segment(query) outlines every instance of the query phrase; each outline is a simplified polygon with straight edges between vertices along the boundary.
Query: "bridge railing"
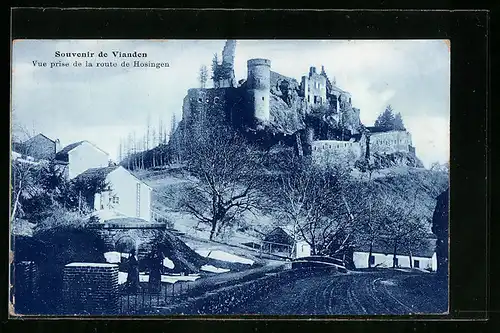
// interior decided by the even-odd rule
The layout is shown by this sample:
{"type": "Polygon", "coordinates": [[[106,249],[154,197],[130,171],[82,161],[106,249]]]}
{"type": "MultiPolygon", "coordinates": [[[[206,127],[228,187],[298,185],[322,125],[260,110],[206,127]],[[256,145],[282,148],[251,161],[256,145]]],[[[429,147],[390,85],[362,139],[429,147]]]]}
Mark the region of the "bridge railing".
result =
{"type": "Polygon", "coordinates": [[[152,210],[151,212],[151,216],[152,220],[158,223],[165,223],[169,229],[174,227],[174,223],[168,217],[156,210],[152,210]]]}

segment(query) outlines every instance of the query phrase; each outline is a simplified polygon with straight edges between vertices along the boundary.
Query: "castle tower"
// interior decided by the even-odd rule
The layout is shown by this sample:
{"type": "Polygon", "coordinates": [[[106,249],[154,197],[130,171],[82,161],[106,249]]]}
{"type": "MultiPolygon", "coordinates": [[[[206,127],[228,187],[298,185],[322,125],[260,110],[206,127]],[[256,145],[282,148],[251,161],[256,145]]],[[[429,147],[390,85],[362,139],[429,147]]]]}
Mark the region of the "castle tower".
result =
{"type": "Polygon", "coordinates": [[[234,67],[235,50],[236,46],[236,40],[227,40],[223,49],[222,54],[222,63],[219,63],[217,58],[214,58],[213,63],[213,71],[214,77],[213,79],[214,87],[219,88],[225,88],[236,87],[237,83],[235,78],[234,67]]]}
{"type": "Polygon", "coordinates": [[[223,49],[222,54],[222,63],[229,64],[232,68],[234,64],[236,41],[235,40],[227,40],[223,49]]]}
{"type": "Polygon", "coordinates": [[[270,115],[270,70],[271,62],[267,59],[260,59],[251,59],[247,61],[248,74],[247,77],[247,85],[248,93],[253,111],[253,115],[255,119],[265,122],[269,121],[270,115]]]}

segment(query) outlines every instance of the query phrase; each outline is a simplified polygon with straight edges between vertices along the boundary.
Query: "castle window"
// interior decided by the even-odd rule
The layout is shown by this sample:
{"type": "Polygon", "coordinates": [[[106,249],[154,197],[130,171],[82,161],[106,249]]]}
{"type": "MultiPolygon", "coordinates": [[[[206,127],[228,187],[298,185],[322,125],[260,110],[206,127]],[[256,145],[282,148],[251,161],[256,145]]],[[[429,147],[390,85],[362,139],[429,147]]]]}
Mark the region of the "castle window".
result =
{"type": "Polygon", "coordinates": [[[214,103],[217,104],[218,104],[219,100],[219,97],[215,97],[214,99],[214,103]]]}
{"type": "Polygon", "coordinates": [[[200,103],[204,100],[200,97],[198,100],[199,103],[200,101],[200,103]]]}
{"type": "Polygon", "coordinates": [[[262,97],[262,101],[264,101],[264,97],[262,97]]]}
{"type": "Polygon", "coordinates": [[[119,204],[119,198],[118,196],[114,196],[112,199],[112,203],[115,204],[119,204]]]}

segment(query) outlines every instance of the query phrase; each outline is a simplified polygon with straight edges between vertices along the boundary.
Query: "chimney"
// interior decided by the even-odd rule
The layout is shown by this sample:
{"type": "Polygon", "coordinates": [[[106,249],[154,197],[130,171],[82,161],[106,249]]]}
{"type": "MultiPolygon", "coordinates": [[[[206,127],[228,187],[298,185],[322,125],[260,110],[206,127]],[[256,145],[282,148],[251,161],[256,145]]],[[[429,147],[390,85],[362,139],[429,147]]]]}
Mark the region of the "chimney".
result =
{"type": "Polygon", "coordinates": [[[57,153],[61,150],[61,146],[60,141],[61,140],[57,139],[55,141],[55,152],[57,153]]]}

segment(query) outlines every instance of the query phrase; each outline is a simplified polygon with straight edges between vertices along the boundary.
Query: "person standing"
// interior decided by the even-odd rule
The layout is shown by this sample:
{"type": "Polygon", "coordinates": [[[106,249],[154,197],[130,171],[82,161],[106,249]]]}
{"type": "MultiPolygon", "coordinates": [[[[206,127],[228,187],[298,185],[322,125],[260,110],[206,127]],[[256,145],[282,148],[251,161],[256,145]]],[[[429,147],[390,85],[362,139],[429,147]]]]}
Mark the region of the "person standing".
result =
{"type": "Polygon", "coordinates": [[[139,266],[138,261],[135,255],[136,253],[135,249],[132,249],[128,260],[128,266],[127,285],[127,289],[132,292],[136,292],[138,290],[139,284],[139,266]]]}
{"type": "Polygon", "coordinates": [[[149,283],[151,291],[159,291],[161,287],[161,269],[163,258],[161,258],[161,254],[158,247],[154,247],[152,250],[149,262],[149,266],[150,270],[149,275],[149,283]]]}

